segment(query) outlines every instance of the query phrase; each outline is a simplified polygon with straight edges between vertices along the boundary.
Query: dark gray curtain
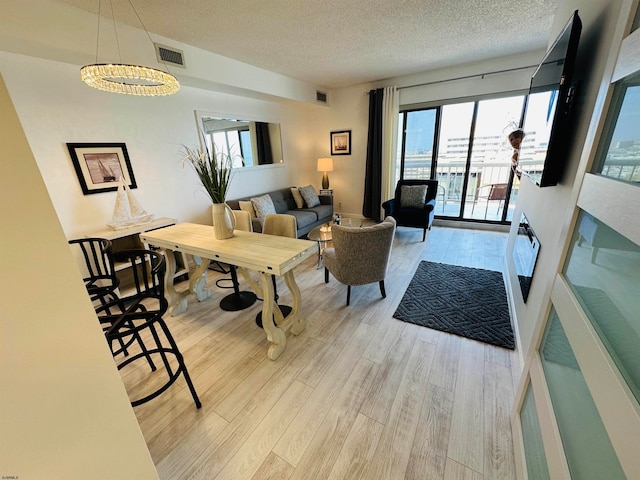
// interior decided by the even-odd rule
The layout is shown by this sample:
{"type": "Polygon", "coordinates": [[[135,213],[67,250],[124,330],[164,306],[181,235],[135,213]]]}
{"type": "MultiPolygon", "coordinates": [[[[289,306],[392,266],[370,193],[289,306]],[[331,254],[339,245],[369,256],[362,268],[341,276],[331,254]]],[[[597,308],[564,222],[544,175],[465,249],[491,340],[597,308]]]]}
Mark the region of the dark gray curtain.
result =
{"type": "Polygon", "coordinates": [[[260,122],[255,123],[258,160],[258,165],[269,164],[273,164],[273,159],[272,150],[270,145],[269,128],[268,123],[260,122]]]}
{"type": "Polygon", "coordinates": [[[369,120],[366,165],[366,171],[364,191],[363,214],[366,218],[369,218],[380,221],[381,198],[382,168],[383,110],[384,88],[369,91],[369,120]]]}

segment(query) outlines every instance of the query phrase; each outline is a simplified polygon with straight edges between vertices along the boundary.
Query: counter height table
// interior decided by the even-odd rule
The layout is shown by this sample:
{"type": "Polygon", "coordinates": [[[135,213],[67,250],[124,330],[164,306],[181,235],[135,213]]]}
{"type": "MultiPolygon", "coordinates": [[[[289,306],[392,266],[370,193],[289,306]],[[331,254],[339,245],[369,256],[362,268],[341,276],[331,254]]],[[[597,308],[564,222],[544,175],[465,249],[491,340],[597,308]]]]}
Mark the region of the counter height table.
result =
{"type": "MultiPolygon", "coordinates": [[[[213,226],[186,223],[175,225],[143,233],[139,237],[146,243],[173,252],[181,252],[202,259],[190,279],[188,292],[176,292],[170,275],[165,275],[165,290],[174,316],[185,311],[187,307],[187,296],[193,292],[199,301],[206,299],[210,293],[206,286],[206,274],[210,259],[237,266],[239,271],[255,292],[263,297],[263,327],[270,345],[267,354],[270,359],[275,360],[286,348],[286,331],[290,329],[295,336],[305,329],[304,320],[300,318],[301,295],[293,274],[293,268],[315,253],[317,246],[311,241],[235,230],[233,237],[223,240],[216,240],[213,226]],[[274,275],[284,276],[286,284],[293,296],[292,312],[284,318],[275,301],[273,284],[270,277],[274,275]],[[253,279],[247,270],[258,271],[260,278],[259,283],[253,279]]],[[[175,270],[175,255],[166,255],[168,272],[175,270]]]]}

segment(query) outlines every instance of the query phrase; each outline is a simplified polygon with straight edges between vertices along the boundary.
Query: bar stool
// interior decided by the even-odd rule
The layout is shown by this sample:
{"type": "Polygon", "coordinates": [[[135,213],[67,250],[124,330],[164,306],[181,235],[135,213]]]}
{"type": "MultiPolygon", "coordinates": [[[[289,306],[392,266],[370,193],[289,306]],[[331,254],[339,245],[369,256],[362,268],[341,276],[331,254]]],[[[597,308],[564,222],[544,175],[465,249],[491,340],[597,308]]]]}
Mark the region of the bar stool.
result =
{"type": "MultiPolygon", "coordinates": [[[[234,293],[228,295],[221,300],[220,305],[220,309],[227,311],[238,311],[248,308],[256,302],[257,298],[256,294],[250,291],[240,291],[237,274],[237,267],[233,265],[228,265],[229,270],[221,273],[230,273],[234,293]]],[[[233,212],[236,217],[236,229],[249,232],[253,231],[251,219],[249,212],[237,210],[233,212]]],[[[220,279],[224,281],[229,279],[220,279]]],[[[217,282],[216,285],[220,286],[217,282]]]]}
{"type": "Polygon", "coordinates": [[[83,280],[88,293],[92,302],[98,301],[101,305],[108,301],[112,301],[118,298],[117,291],[119,284],[119,280],[116,275],[112,253],[112,244],[110,240],[102,238],[81,238],[67,241],[76,254],[80,252],[85,263],[85,271],[83,274],[83,280]]]}
{"type": "Polygon", "coordinates": [[[137,406],[155,398],[168,389],[182,375],[186,382],[197,408],[202,406],[190,377],[182,355],[163,317],[168,308],[168,302],[164,294],[164,277],[166,273],[165,257],[156,251],[137,249],[118,252],[114,257],[116,261],[130,263],[133,285],[131,294],[97,307],[96,312],[106,338],[110,345],[119,371],[139,361],[146,361],[152,372],[157,372],[156,362],[160,359],[166,375],[157,374],[153,380],[144,382],[146,386],[152,385],[152,392],[146,391],[135,400],[131,401],[132,406],[137,406]],[[113,350],[113,342],[125,343],[129,351],[113,350]],[[121,353],[125,359],[119,360],[121,353]]]}

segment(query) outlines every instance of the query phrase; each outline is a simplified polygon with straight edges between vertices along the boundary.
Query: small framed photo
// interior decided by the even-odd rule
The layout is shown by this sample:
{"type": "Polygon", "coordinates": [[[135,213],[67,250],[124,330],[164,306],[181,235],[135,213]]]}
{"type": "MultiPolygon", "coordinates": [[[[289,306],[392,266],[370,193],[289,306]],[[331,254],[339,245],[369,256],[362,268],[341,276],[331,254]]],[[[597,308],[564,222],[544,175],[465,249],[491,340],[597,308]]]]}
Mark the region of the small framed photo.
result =
{"type": "Polygon", "coordinates": [[[132,189],[137,187],[125,143],[66,143],[84,195],[113,191],[117,191],[119,179],[122,177],[126,185],[132,189]]]}
{"type": "Polygon", "coordinates": [[[345,130],[343,131],[334,131],[330,133],[331,145],[331,155],[351,155],[351,130],[345,130]]]}

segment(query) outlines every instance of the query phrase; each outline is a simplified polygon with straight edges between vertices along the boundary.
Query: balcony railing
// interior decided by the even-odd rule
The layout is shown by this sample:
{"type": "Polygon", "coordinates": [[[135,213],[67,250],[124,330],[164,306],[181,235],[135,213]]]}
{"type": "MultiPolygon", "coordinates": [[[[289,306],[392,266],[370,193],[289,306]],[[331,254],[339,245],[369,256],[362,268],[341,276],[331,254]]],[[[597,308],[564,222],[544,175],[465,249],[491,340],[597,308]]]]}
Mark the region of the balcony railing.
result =
{"type": "MultiPolygon", "coordinates": [[[[509,182],[511,171],[511,161],[481,160],[472,160],[469,170],[469,180],[465,200],[465,212],[462,218],[469,219],[482,219],[498,221],[502,219],[502,212],[507,201],[486,200],[478,197],[478,189],[484,185],[505,184],[509,182]]],[[[439,159],[436,173],[439,183],[436,214],[442,216],[459,217],[463,187],[466,170],[466,159],[439,159]]],[[[430,178],[431,166],[431,154],[421,154],[419,155],[409,155],[405,156],[404,178],[408,179],[417,178],[430,178]]],[[[510,208],[513,209],[519,183],[517,180],[511,194],[510,208]]],[[[542,169],[542,162],[530,159],[526,159],[522,163],[530,166],[539,165],[542,169]]],[[[507,220],[511,219],[511,213],[507,213],[507,220]]]]}

